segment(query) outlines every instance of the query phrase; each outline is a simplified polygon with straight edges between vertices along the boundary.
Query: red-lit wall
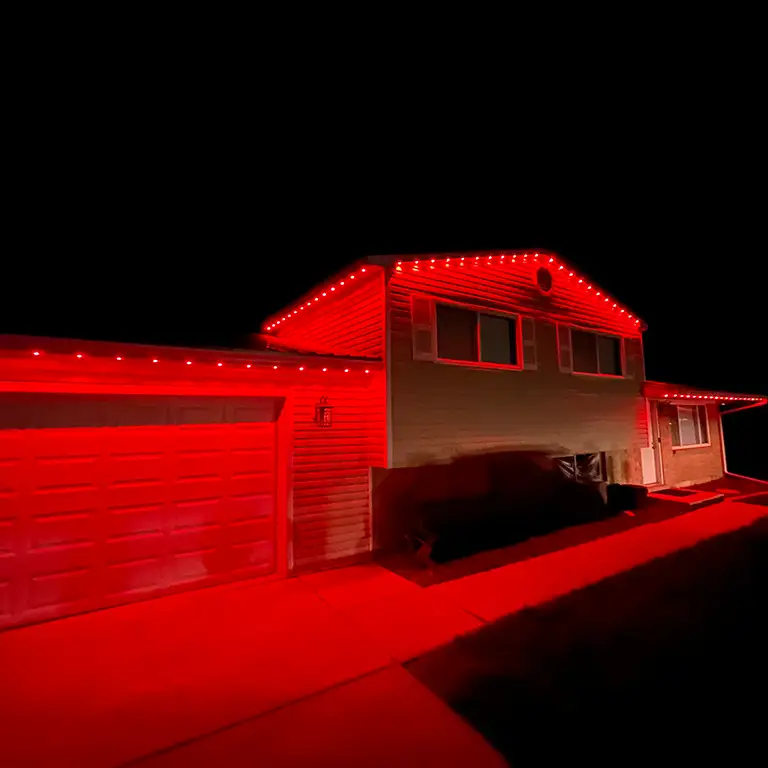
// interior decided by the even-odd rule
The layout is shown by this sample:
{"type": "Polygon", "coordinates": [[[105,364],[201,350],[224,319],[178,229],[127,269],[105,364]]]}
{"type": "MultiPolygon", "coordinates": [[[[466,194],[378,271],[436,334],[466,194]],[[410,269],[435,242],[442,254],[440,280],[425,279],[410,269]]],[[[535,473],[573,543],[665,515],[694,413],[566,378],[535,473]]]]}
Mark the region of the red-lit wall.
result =
{"type": "Polygon", "coordinates": [[[407,261],[392,276],[389,287],[391,435],[392,466],[407,466],[450,457],[456,454],[499,448],[536,448],[566,454],[606,451],[611,480],[641,482],[640,448],[648,444],[646,406],[640,393],[643,377],[641,333],[635,324],[605,308],[559,271],[553,271],[554,283],[552,293],[544,296],[533,282],[539,263],[532,263],[501,267],[430,268],[424,264],[415,272],[407,261]],[[510,313],[519,312],[536,320],[538,370],[503,370],[412,359],[411,297],[415,294],[510,313]],[[576,375],[559,371],[556,321],[624,336],[632,374],[631,379],[576,375]]]}
{"type": "Polygon", "coordinates": [[[378,358],[384,358],[384,269],[370,265],[363,276],[359,271],[354,282],[348,279],[343,286],[336,282],[332,293],[331,286],[319,287],[308,300],[297,306],[291,306],[286,309],[289,318],[270,331],[283,345],[301,350],[331,354],[378,358]],[[314,302],[314,295],[319,296],[318,301],[314,302]]]}

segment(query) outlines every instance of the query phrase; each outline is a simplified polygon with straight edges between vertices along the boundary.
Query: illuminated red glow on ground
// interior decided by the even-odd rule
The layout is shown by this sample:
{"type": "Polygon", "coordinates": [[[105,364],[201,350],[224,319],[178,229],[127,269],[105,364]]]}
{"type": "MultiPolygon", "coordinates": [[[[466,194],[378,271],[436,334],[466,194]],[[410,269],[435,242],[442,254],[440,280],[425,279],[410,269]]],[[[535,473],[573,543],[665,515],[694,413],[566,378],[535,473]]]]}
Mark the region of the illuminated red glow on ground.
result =
{"type": "Polygon", "coordinates": [[[98,766],[121,764],[164,749],[149,766],[257,764],[271,753],[298,759],[322,755],[329,764],[351,764],[363,744],[382,753],[445,755],[446,744],[462,765],[500,765],[457,717],[418,686],[410,686],[397,663],[444,644],[484,622],[542,602],[716,535],[748,525],[768,513],[766,506],[724,503],[523,562],[423,589],[375,566],[340,569],[291,580],[213,589],[123,607],[0,634],[4,696],[0,698],[0,736],[5,764],[98,766]]]}

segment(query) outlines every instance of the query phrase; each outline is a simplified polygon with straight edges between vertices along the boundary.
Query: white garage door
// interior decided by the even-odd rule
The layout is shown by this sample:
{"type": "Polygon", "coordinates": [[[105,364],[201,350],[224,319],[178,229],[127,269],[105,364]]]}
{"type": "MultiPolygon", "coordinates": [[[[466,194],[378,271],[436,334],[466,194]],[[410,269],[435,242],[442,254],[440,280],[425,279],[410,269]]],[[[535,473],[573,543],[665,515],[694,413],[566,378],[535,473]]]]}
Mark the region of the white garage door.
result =
{"type": "Polygon", "coordinates": [[[135,397],[71,395],[0,394],[0,628],[187,589],[270,574],[277,570],[276,422],[281,402],[272,399],[198,397],[135,397]]]}

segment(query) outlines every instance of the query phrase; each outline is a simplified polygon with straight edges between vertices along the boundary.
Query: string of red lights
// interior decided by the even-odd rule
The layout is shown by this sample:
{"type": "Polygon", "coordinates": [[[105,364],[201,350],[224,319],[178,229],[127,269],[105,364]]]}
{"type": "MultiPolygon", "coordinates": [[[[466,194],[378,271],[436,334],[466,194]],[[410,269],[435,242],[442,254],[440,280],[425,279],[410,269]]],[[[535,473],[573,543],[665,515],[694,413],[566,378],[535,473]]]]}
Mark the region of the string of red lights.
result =
{"type": "MultiPolygon", "coordinates": [[[[398,261],[395,266],[395,271],[403,273],[405,266],[410,266],[411,272],[417,272],[426,267],[433,270],[443,267],[448,268],[454,266],[460,269],[471,265],[472,267],[526,265],[537,263],[555,268],[558,272],[567,270],[567,280],[574,280],[576,285],[583,285],[585,293],[592,292],[594,298],[610,305],[610,309],[620,315],[626,315],[627,320],[632,321],[632,325],[639,325],[643,322],[602,291],[598,290],[569,266],[559,262],[554,256],[536,253],[530,254],[505,253],[486,256],[469,256],[434,258],[426,260],[398,261]]],[[[364,267],[357,272],[350,273],[347,278],[326,287],[310,300],[303,303],[277,320],[268,319],[263,327],[265,331],[272,331],[321,299],[329,297],[339,289],[366,272],[364,267]]]]}
{"type": "Polygon", "coordinates": [[[740,401],[753,402],[766,401],[766,398],[741,396],[728,396],[712,394],[704,395],[676,393],[670,394],[663,394],[661,399],[696,399],[711,400],[723,402],[730,401],[740,401]]]}
{"type": "MultiPolygon", "coordinates": [[[[265,363],[257,366],[258,367],[270,368],[272,370],[297,370],[301,372],[308,370],[313,371],[330,372],[337,371],[347,373],[353,372],[350,367],[335,367],[332,369],[328,367],[327,362],[323,367],[315,366],[307,366],[306,364],[296,365],[292,365],[284,363],[270,365],[265,363]]],[[[230,370],[241,369],[251,369],[254,367],[253,363],[226,363],[219,361],[214,364],[214,367],[230,370]]],[[[44,353],[39,350],[35,350],[31,352],[31,356],[37,358],[43,357],[44,353]]],[[[115,356],[113,359],[117,362],[122,362],[125,358],[122,356],[115,356]]],[[[77,353],[73,356],[78,359],[83,359],[86,357],[81,353],[77,353]]],[[[159,358],[152,358],[150,363],[157,364],[161,362],[159,358]]],[[[184,360],[183,363],[188,366],[193,365],[193,360],[184,360]]],[[[181,362],[182,361],[169,360],[163,362],[172,364],[181,362]]],[[[197,361],[197,365],[209,365],[209,363],[205,362],[197,361]]],[[[367,374],[371,372],[369,368],[365,368],[362,373],[367,374]]],[[[131,358],[132,361],[138,361],[142,358],[131,358]]],[[[102,357],[97,359],[106,359],[102,357]]]]}

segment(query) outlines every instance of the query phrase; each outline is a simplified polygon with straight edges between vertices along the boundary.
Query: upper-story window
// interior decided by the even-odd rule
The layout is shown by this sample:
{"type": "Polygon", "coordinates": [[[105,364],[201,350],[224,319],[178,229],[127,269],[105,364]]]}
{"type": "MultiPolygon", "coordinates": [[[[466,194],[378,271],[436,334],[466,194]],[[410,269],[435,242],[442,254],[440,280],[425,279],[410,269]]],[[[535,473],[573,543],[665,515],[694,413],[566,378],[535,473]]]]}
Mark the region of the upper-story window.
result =
{"type": "Polygon", "coordinates": [[[561,369],[576,373],[621,377],[625,375],[622,353],[622,337],[591,332],[559,325],[558,329],[560,360],[561,369]]]}
{"type": "Polygon", "coordinates": [[[437,304],[435,309],[437,334],[437,358],[450,361],[485,363],[518,367],[518,338],[516,317],[486,314],[477,311],[449,305],[437,304]]]}
{"type": "Polygon", "coordinates": [[[426,297],[412,296],[412,323],[414,359],[459,363],[488,367],[521,368],[532,369],[537,367],[535,323],[531,318],[488,312],[463,305],[438,302],[426,297]]]}

